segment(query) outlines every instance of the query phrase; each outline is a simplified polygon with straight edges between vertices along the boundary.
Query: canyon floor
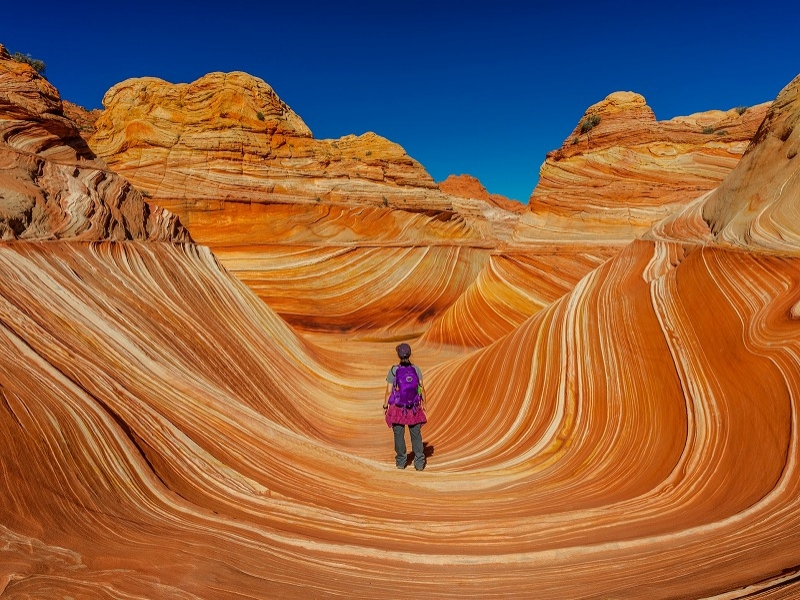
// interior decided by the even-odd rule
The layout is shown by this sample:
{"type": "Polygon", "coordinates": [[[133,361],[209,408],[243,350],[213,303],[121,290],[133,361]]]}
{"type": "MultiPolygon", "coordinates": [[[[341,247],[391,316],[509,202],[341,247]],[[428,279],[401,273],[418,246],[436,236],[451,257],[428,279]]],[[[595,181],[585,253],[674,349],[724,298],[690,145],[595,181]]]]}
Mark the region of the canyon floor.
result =
{"type": "Polygon", "coordinates": [[[1,598],[522,598],[795,598],[800,596],[800,132],[800,76],[768,104],[658,121],[641,95],[620,91],[590,107],[561,148],[548,154],[528,207],[489,193],[473,177],[454,177],[438,185],[400,146],[372,133],[320,141],[266,82],[243,73],[212,73],[186,85],[146,77],[121,82],[106,93],[103,110],[93,114],[62,101],[55,87],[0,48],[0,583],[1,598]],[[399,340],[410,341],[428,393],[425,471],[395,469],[392,437],[383,416],[384,379],[399,340]]]}

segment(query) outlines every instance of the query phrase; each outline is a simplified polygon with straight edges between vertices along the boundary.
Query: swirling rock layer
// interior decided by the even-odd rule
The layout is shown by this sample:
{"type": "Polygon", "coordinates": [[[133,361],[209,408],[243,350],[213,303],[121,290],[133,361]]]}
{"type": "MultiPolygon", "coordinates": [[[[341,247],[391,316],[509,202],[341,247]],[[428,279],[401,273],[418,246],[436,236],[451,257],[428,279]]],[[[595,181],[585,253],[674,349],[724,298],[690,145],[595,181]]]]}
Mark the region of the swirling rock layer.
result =
{"type": "Polygon", "coordinates": [[[570,291],[583,276],[619,252],[620,246],[583,245],[572,244],[529,246],[523,249],[509,248],[492,254],[476,278],[462,295],[432,322],[423,337],[425,341],[457,346],[482,347],[509,333],[537,312],[570,291]]]}
{"type": "Polygon", "coordinates": [[[768,104],[725,111],[710,111],[658,122],[642,96],[629,92],[616,92],[590,108],[559,150],[549,153],[540,171],[540,180],[529,201],[529,209],[516,236],[520,240],[538,240],[597,239],[629,241],[703,193],[716,187],[738,162],[765,116],[768,104]]]}
{"type": "Polygon", "coordinates": [[[473,281],[492,248],[511,236],[519,215],[508,208],[520,204],[479,194],[451,195],[440,190],[427,172],[398,145],[372,133],[333,140],[316,140],[301,119],[263,81],[242,73],[212,73],[190,84],[173,85],[153,78],[129,80],[111,88],[104,98],[105,111],[95,123],[96,130],[89,143],[112,166],[163,207],[180,216],[198,242],[210,245],[224,265],[250,284],[261,297],[296,327],[314,330],[370,332],[374,335],[405,336],[420,334],[473,281]]]}
{"type": "Polygon", "coordinates": [[[0,239],[42,239],[119,240],[142,239],[185,241],[191,238],[175,216],[159,207],[151,208],[128,182],[109,170],[88,148],[74,122],[65,116],[58,92],[29,65],[11,60],[5,48],[0,45],[0,239]]]}
{"type": "MultiPolygon", "coordinates": [[[[343,270],[385,280],[384,289],[423,286],[431,263],[471,261],[481,252],[501,286],[510,287],[538,269],[556,301],[523,290],[506,302],[539,311],[484,348],[467,350],[475,322],[454,318],[441,321],[461,346],[430,338],[414,344],[414,361],[424,368],[430,421],[424,428],[429,465],[423,473],[394,468],[391,435],[382,420],[383,380],[395,343],[329,334],[300,335],[201,245],[147,241],[83,241],[79,226],[70,227],[70,241],[0,241],[0,592],[4,598],[59,597],[140,598],[394,598],[411,595],[429,598],[794,598],[800,576],[800,438],[800,250],[794,242],[795,183],[800,167],[792,154],[799,77],[781,93],[741,164],[715,194],[705,194],[606,261],[591,251],[560,280],[553,265],[522,254],[515,264],[474,243],[400,244],[390,235],[358,253],[345,243],[340,256],[319,245],[268,247],[264,255],[286,253],[253,270],[278,269],[278,280],[300,286],[323,264],[354,262],[343,270]],[[419,270],[377,267],[371,249],[419,270]],[[568,279],[590,269],[569,291],[568,279]]],[[[66,193],[72,181],[57,177],[68,156],[48,124],[36,130],[15,116],[0,122],[15,144],[37,145],[31,132],[41,132],[40,154],[6,143],[5,151],[37,165],[23,188],[66,193]]],[[[315,222],[325,236],[344,236],[361,226],[346,213],[315,222]]],[[[408,315],[392,314],[399,327],[415,327],[430,300],[409,298],[408,315]]],[[[76,181],[101,167],[71,150],[76,181]]],[[[334,305],[359,292],[345,286],[330,288],[326,302],[334,305]]],[[[464,284],[454,279],[433,294],[442,297],[464,284]]],[[[244,274],[251,255],[229,255],[244,274]]],[[[284,216],[295,225],[307,217],[290,209],[284,216]]],[[[481,311],[480,298],[466,291],[464,300],[481,311]]],[[[12,177],[0,181],[1,192],[15,188],[12,177]]],[[[436,227],[466,227],[455,219],[436,227]]],[[[388,214],[363,212],[366,219],[388,214]]]]}
{"type": "MultiPolygon", "coordinates": [[[[589,109],[560,149],[548,154],[528,208],[517,225],[510,243],[497,251],[471,287],[441,317],[433,322],[425,339],[452,345],[483,346],[503,336],[569,289],[587,273],[657,223],[676,219],[699,195],[714,188],[735,167],[765,115],[769,104],[723,111],[710,111],[659,122],[641,95],[618,91],[589,109]],[[459,327],[459,323],[470,323],[471,327],[459,327]]],[[[707,228],[697,212],[696,222],[687,241],[708,241],[707,228]]],[[[689,226],[681,217],[679,228],[689,226]]]]}
{"type": "Polygon", "coordinates": [[[665,242],[638,242],[583,280],[576,289],[491,347],[452,359],[438,350],[418,347],[415,360],[425,368],[431,402],[425,436],[432,453],[426,473],[397,471],[391,461],[391,438],[380,415],[381,374],[392,357],[392,345],[337,342],[335,353],[302,341],[244,286],[218,268],[211,254],[192,245],[17,243],[0,247],[1,270],[9,276],[0,301],[0,378],[4,489],[0,511],[4,516],[2,577],[10,598],[51,593],[118,596],[158,589],[163,597],[319,596],[392,597],[413,589],[431,598],[490,592],[498,597],[698,597],[768,586],[794,567],[800,535],[798,445],[793,428],[800,369],[800,330],[789,312],[800,300],[800,263],[794,259],[699,247],[674,265],[663,258],[675,254],[665,242]],[[745,546],[747,559],[730,561],[745,546]]]}

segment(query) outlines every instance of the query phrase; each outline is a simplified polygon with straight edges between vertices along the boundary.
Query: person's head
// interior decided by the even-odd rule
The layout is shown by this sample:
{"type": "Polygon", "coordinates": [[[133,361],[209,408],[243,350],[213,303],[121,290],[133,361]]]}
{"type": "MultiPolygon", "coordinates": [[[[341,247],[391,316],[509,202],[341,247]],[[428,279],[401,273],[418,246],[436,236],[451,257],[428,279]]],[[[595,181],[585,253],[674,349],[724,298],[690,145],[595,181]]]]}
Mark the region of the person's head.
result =
{"type": "Polygon", "coordinates": [[[396,351],[401,365],[410,365],[411,348],[409,344],[405,343],[401,343],[396,347],[396,351]]]}

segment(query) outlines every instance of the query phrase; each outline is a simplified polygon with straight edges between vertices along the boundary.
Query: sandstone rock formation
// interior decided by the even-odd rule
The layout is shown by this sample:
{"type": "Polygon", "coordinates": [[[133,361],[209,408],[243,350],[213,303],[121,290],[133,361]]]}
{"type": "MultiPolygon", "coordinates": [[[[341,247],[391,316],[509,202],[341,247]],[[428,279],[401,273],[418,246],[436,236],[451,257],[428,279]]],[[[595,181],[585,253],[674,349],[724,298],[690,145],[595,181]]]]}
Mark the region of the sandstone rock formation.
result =
{"type": "Polygon", "coordinates": [[[615,254],[636,237],[645,234],[654,223],[670,218],[719,184],[739,160],[766,114],[769,103],[726,111],[710,111],[659,122],[640,94],[617,92],[589,108],[560,149],[549,153],[540,173],[539,182],[509,244],[498,250],[473,285],[446,313],[432,323],[425,339],[439,343],[483,346],[501,337],[573,286],[587,272],[615,254]],[[453,321],[472,322],[476,326],[453,337],[453,321]]]}
{"type": "Polygon", "coordinates": [[[507,198],[498,194],[490,194],[478,179],[469,175],[464,174],[460,175],[451,175],[442,182],[438,184],[439,189],[448,194],[464,198],[471,198],[481,200],[508,211],[516,213],[520,213],[524,212],[526,207],[519,202],[507,198]]]}
{"type": "Polygon", "coordinates": [[[595,239],[628,241],[646,232],[652,224],[668,216],[703,193],[716,187],[739,160],[765,115],[769,103],[738,110],[710,111],[658,122],[642,96],[631,92],[616,92],[589,109],[559,150],[549,153],[540,171],[540,180],[529,201],[529,210],[522,221],[528,226],[519,228],[517,237],[521,240],[580,240],[595,239]]]}
{"type": "Polygon", "coordinates": [[[94,132],[94,122],[98,119],[102,112],[98,109],[88,110],[81,106],[75,104],[68,101],[62,100],[63,114],[77,125],[81,134],[84,139],[89,139],[94,132]]]}
{"type": "MultiPolygon", "coordinates": [[[[395,342],[355,341],[348,334],[300,335],[200,245],[139,240],[0,241],[0,596],[18,598],[796,598],[800,546],[800,246],[797,244],[799,76],[779,96],[741,163],[716,191],[703,195],[592,270],[569,291],[493,343],[476,351],[432,342],[414,343],[414,360],[424,368],[430,421],[425,427],[429,467],[422,473],[397,470],[379,402],[395,342]]],[[[2,137],[30,147],[45,140],[43,153],[66,158],[74,167],[103,171],[52,133],[59,126],[71,140],[76,128],[56,112],[1,119],[2,137]]],[[[317,254],[332,248],[313,246],[277,263],[361,265],[346,268],[369,278],[378,263],[343,246],[337,263],[317,254]]],[[[65,195],[70,181],[51,177],[46,165],[33,184],[44,181],[65,195]]],[[[7,151],[58,165],[66,164],[10,145],[7,151]]],[[[470,320],[451,320],[452,338],[475,326],[470,320]]],[[[426,260],[418,246],[383,246],[374,249],[416,252],[415,261],[426,260]]],[[[502,265],[503,279],[522,279],[513,266],[502,265]]],[[[14,185],[13,177],[0,179],[0,193],[14,185]]],[[[552,278],[548,285],[566,290],[566,282],[552,278]]],[[[312,273],[300,269],[293,286],[312,273]]]]}
{"type": "Polygon", "coordinates": [[[302,120],[261,79],[239,72],[210,74],[190,84],[172,84],[153,78],[129,80],[114,86],[104,97],[104,109],[89,144],[112,168],[150,195],[153,201],[179,215],[197,241],[209,245],[221,261],[291,323],[300,328],[394,335],[418,335],[467,288],[487,259],[488,251],[510,236],[519,216],[492,199],[444,194],[420,164],[407,155],[401,147],[373,133],[330,140],[315,140],[302,120]],[[327,257],[344,255],[349,258],[332,267],[327,257]],[[284,276],[296,283],[286,287],[284,276]]]}
{"type": "MultiPolygon", "coordinates": [[[[115,170],[150,192],[155,200],[186,201],[196,204],[202,201],[230,201],[262,204],[295,203],[357,204],[361,206],[407,208],[416,211],[454,211],[453,198],[439,192],[435,182],[419,163],[407,155],[401,147],[373,133],[351,135],[335,140],[316,140],[300,117],[293,112],[264,81],[241,72],[211,73],[190,84],[172,84],[153,78],[130,79],[111,88],[103,99],[105,110],[95,124],[96,130],[90,144],[115,170]]],[[[473,202],[477,214],[483,207],[473,202]]]]}
{"type": "Polygon", "coordinates": [[[50,239],[111,240],[142,239],[184,241],[190,238],[174,215],[160,208],[151,209],[143,200],[140,193],[96,158],[82,139],[76,124],[65,116],[58,92],[29,65],[12,61],[4,47],[0,46],[0,239],[50,239]]]}

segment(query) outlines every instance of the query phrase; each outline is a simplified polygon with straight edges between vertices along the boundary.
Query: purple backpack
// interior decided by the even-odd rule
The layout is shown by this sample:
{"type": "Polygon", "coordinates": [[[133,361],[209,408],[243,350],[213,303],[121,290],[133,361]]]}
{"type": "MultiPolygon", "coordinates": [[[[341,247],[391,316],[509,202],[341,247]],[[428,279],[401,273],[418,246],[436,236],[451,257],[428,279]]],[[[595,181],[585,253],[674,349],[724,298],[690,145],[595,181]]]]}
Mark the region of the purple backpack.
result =
{"type": "Polygon", "coordinates": [[[412,366],[398,366],[395,373],[395,384],[388,403],[409,409],[415,408],[421,403],[420,390],[420,381],[415,368],[412,366]]]}

